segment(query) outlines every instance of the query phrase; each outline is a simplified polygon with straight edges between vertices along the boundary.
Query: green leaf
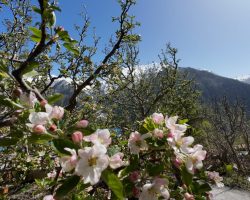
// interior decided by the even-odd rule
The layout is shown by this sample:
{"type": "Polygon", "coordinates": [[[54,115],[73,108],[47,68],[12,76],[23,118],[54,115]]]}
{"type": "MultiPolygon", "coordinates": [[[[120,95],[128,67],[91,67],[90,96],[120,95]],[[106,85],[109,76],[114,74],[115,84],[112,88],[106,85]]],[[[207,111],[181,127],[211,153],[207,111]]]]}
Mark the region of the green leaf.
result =
{"type": "Polygon", "coordinates": [[[1,138],[0,141],[0,146],[2,147],[6,147],[11,145],[15,145],[18,141],[18,139],[16,138],[1,138]]]}
{"type": "Polygon", "coordinates": [[[233,165],[231,164],[227,165],[225,165],[226,171],[226,172],[231,173],[233,170],[233,165]]]}
{"type": "Polygon", "coordinates": [[[63,46],[74,54],[78,56],[79,54],[79,50],[71,43],[64,43],[63,46]]]}
{"type": "Polygon", "coordinates": [[[186,167],[182,167],[181,172],[181,176],[184,183],[188,186],[192,183],[193,175],[189,173],[186,169],[186,167]]]}
{"type": "Polygon", "coordinates": [[[181,119],[183,120],[179,120],[178,123],[181,124],[185,124],[190,120],[186,119],[181,119]]]}
{"type": "Polygon", "coordinates": [[[7,78],[10,76],[8,74],[4,72],[0,72],[0,79],[7,78]]]}
{"type": "Polygon", "coordinates": [[[53,143],[55,147],[60,153],[64,154],[71,155],[70,152],[66,151],[64,148],[76,149],[76,151],[79,147],[71,141],[67,139],[63,139],[59,138],[61,139],[55,139],[54,138],[53,143]]]}
{"type": "Polygon", "coordinates": [[[209,184],[203,181],[199,180],[200,181],[193,182],[191,186],[192,191],[196,194],[205,194],[213,189],[209,186],[209,184]]]}
{"type": "Polygon", "coordinates": [[[80,180],[80,177],[76,175],[75,175],[73,176],[72,176],[65,180],[63,184],[57,189],[55,196],[56,200],[57,198],[59,199],[64,197],[71,191],[75,188],[80,180]]]}
{"type": "Polygon", "coordinates": [[[121,182],[117,176],[113,173],[107,170],[106,170],[102,172],[102,178],[104,182],[105,182],[115,195],[118,199],[124,199],[123,188],[123,186],[121,182]]]}
{"type": "Polygon", "coordinates": [[[52,95],[47,98],[49,104],[53,104],[57,102],[63,98],[64,96],[65,95],[58,93],[56,93],[52,95]]]}
{"type": "Polygon", "coordinates": [[[8,69],[7,65],[6,60],[2,59],[0,61],[0,71],[7,73],[8,73],[8,69]]]}
{"type": "Polygon", "coordinates": [[[53,9],[53,10],[57,10],[57,11],[61,12],[61,10],[58,6],[52,5],[49,7],[53,9]]]}
{"type": "Polygon", "coordinates": [[[67,31],[63,30],[59,31],[56,33],[59,35],[60,39],[64,41],[65,42],[69,42],[70,41],[70,37],[67,31]]]}
{"type": "Polygon", "coordinates": [[[42,35],[42,34],[41,30],[38,29],[34,27],[30,27],[28,28],[32,31],[33,35],[31,37],[32,40],[36,42],[40,42],[42,35]]]}
{"type": "Polygon", "coordinates": [[[18,108],[20,109],[25,108],[23,106],[15,102],[8,98],[4,98],[6,97],[2,95],[0,95],[0,104],[7,107],[12,108],[18,108]]]}
{"type": "Polygon", "coordinates": [[[31,38],[31,40],[37,43],[39,43],[41,40],[41,38],[34,35],[33,35],[29,38],[31,38]]]}
{"type": "Polygon", "coordinates": [[[49,134],[32,134],[28,139],[28,141],[31,143],[42,144],[49,143],[47,142],[53,139],[53,136],[49,134]]]}
{"type": "Polygon", "coordinates": [[[47,16],[47,19],[48,23],[47,23],[49,27],[54,27],[56,23],[56,16],[54,12],[50,12],[47,16]]]}
{"type": "Polygon", "coordinates": [[[38,75],[38,72],[34,70],[32,70],[29,72],[24,74],[23,77],[23,78],[28,79],[29,78],[33,78],[33,77],[38,75]]]}
{"type": "Polygon", "coordinates": [[[40,14],[41,14],[41,10],[35,6],[32,6],[32,10],[37,13],[40,14]]]}
{"type": "Polygon", "coordinates": [[[147,171],[150,177],[151,176],[156,176],[160,174],[164,169],[164,165],[162,164],[157,164],[157,165],[149,163],[147,166],[147,171]]]}
{"type": "Polygon", "coordinates": [[[154,130],[155,128],[155,127],[154,123],[152,119],[148,117],[148,118],[145,119],[143,125],[144,128],[149,131],[149,132],[154,130]]]}

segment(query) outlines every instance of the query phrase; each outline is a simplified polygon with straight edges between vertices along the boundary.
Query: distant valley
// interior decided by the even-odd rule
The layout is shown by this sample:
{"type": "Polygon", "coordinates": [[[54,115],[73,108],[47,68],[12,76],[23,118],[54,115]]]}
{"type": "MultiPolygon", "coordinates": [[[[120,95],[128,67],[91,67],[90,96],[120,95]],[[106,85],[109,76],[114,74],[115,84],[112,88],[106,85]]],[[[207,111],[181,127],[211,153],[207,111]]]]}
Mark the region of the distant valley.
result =
{"type": "MultiPolygon", "coordinates": [[[[195,80],[197,89],[201,91],[201,97],[203,102],[208,103],[213,99],[217,99],[221,98],[225,95],[230,101],[234,101],[237,98],[243,101],[246,106],[248,113],[250,113],[250,76],[242,78],[234,79],[223,77],[210,72],[204,70],[200,70],[188,67],[186,68],[180,68],[180,72],[181,71],[188,73],[188,77],[195,80]]],[[[54,92],[60,93],[64,94],[64,99],[59,104],[66,105],[69,100],[71,94],[73,93],[72,88],[69,82],[65,80],[61,79],[61,80],[56,81],[53,87],[54,92]]]]}

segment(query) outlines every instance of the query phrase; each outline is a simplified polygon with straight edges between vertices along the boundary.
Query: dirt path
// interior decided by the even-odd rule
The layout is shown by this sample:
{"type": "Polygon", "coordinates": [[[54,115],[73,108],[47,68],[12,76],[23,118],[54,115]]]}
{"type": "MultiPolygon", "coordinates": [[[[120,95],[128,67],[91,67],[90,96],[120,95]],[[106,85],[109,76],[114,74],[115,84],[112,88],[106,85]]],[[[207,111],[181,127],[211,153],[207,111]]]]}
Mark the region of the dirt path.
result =
{"type": "Polygon", "coordinates": [[[214,188],[212,192],[214,199],[215,200],[250,200],[250,192],[245,191],[243,190],[237,189],[226,187],[222,188],[214,188]]]}

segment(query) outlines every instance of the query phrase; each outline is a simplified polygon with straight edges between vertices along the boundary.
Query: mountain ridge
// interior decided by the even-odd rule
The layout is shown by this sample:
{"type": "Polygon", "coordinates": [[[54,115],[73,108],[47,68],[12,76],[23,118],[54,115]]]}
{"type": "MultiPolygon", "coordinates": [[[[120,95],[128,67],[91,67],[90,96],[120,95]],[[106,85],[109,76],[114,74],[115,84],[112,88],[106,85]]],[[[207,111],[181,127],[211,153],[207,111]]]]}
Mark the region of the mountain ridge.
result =
{"type": "MultiPolygon", "coordinates": [[[[188,74],[188,78],[194,79],[195,85],[200,92],[201,90],[201,98],[203,102],[208,103],[215,99],[219,99],[225,96],[227,97],[229,101],[233,102],[237,98],[242,101],[246,106],[247,111],[250,115],[250,76],[248,83],[248,79],[236,79],[224,77],[216,74],[207,70],[200,69],[196,69],[191,67],[186,67],[184,68],[179,68],[179,70],[188,74]]],[[[68,80],[59,79],[54,85],[53,88],[54,92],[61,93],[65,95],[64,99],[59,104],[65,105],[68,101],[71,94],[73,93],[72,88],[68,80]]]]}

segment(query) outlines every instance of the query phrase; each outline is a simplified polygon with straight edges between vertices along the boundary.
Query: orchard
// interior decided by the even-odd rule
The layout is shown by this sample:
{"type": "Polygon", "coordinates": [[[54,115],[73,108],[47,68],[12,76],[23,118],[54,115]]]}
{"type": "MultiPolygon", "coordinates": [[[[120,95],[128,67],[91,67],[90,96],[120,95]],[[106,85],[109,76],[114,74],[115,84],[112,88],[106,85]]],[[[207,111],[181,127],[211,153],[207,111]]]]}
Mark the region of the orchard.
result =
{"type": "MultiPolygon", "coordinates": [[[[6,32],[0,37],[0,107],[1,111],[0,120],[0,152],[2,153],[0,167],[2,175],[0,179],[3,192],[1,197],[8,199],[8,192],[13,194],[26,184],[31,183],[36,183],[34,194],[43,194],[38,197],[45,200],[76,199],[133,199],[146,200],[169,199],[202,200],[211,199],[212,184],[223,187],[222,179],[217,172],[207,170],[202,166],[206,159],[207,152],[202,145],[197,143],[192,135],[193,126],[186,117],[188,113],[181,112],[182,107],[192,110],[192,118],[195,105],[190,103],[190,99],[195,97],[190,94],[189,100],[184,93],[178,93],[176,88],[182,88],[180,82],[189,92],[188,83],[179,81],[177,75],[177,62],[175,58],[176,49],[167,46],[173,62],[167,63],[166,56],[161,60],[170,74],[157,96],[149,102],[138,104],[143,112],[139,116],[139,111],[133,108],[128,116],[134,115],[135,119],[131,118],[124,123],[128,110],[117,104],[115,108],[119,116],[113,114],[113,110],[106,101],[100,103],[102,97],[106,95],[110,97],[122,88],[133,90],[137,97],[143,94],[142,90],[136,91],[129,76],[135,75],[133,71],[128,72],[126,81],[121,78],[122,68],[128,67],[128,71],[137,64],[132,60],[136,55],[136,45],[141,40],[138,34],[133,33],[134,29],[139,25],[134,16],[129,15],[129,9],[137,3],[133,0],[118,1],[121,10],[119,16],[113,18],[113,22],[118,24],[118,28],[105,51],[105,57],[99,62],[95,62],[93,57],[97,52],[97,44],[99,39],[93,36],[93,46],[88,46],[84,42],[84,38],[88,35],[89,21],[87,15],[82,16],[84,23],[82,27],[75,27],[80,36],[76,40],[71,38],[67,30],[56,23],[56,12],[62,12],[56,1],[40,0],[33,5],[29,0],[1,0],[1,9],[9,9],[14,17],[14,21],[6,21],[6,32]],[[61,94],[55,93],[52,88],[54,83],[62,78],[71,80],[72,91],[65,105],[57,103],[63,98],[61,94]],[[94,97],[86,95],[87,91],[99,91],[103,81],[112,86],[100,96],[94,97]],[[173,103],[182,95],[182,103],[173,103]],[[166,108],[164,102],[167,98],[169,103],[166,108]],[[145,113],[144,106],[151,105],[145,113]],[[172,113],[158,112],[164,109],[172,113]],[[36,21],[35,17],[39,16],[41,21],[36,21]],[[56,67],[57,75],[52,74],[56,67]],[[175,108],[180,110],[175,112],[175,108]]],[[[132,107],[137,105],[136,101],[131,101],[132,107]]]]}

